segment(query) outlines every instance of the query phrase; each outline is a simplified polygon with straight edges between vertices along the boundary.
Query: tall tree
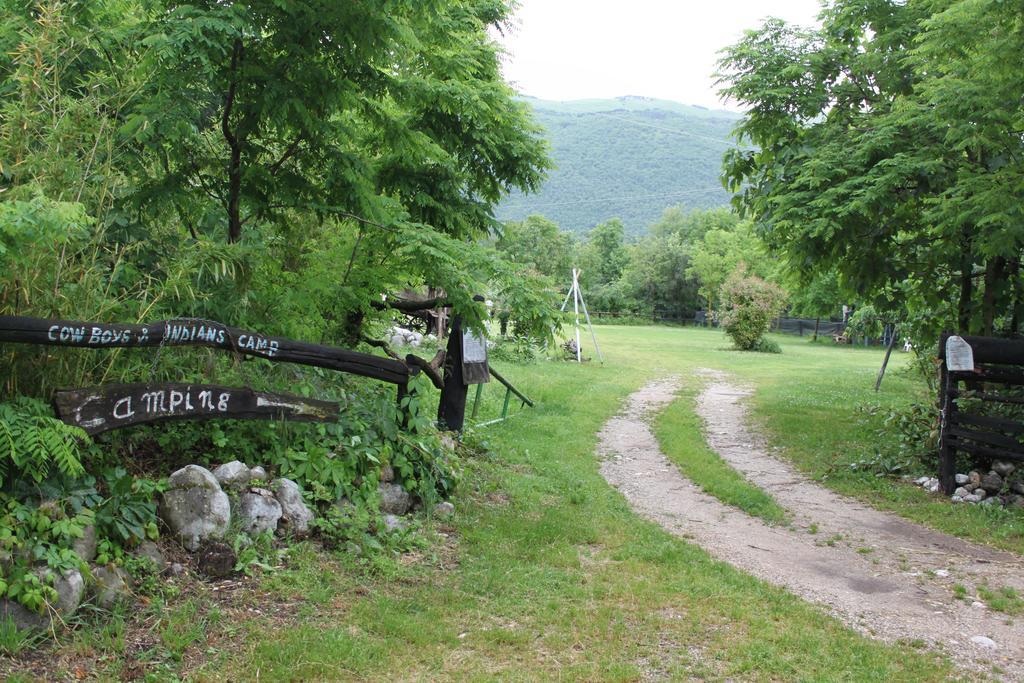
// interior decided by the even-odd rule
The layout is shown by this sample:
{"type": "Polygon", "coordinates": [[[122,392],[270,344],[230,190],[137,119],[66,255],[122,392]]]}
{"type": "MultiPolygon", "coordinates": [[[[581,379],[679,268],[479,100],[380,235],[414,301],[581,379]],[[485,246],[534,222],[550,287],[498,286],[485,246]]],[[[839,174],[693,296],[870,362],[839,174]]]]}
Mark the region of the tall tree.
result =
{"type": "Polygon", "coordinates": [[[740,208],[754,218],[759,232],[791,269],[807,276],[834,269],[843,286],[866,298],[902,290],[904,299],[946,313],[936,327],[954,325],[966,332],[990,332],[997,314],[1017,305],[1020,296],[1001,283],[1020,260],[1023,233],[1012,197],[1020,194],[1014,176],[1021,154],[1021,139],[1011,122],[1019,119],[1020,99],[1009,95],[1019,77],[995,63],[1011,64],[1020,46],[1020,13],[994,0],[837,0],[824,8],[820,30],[803,30],[773,19],[729,49],[721,63],[724,93],[750,108],[736,134],[756,148],[729,152],[725,161],[725,176],[740,208]],[[963,97],[967,83],[976,97],[963,97]],[[988,89],[1007,98],[988,97],[988,89]]]}

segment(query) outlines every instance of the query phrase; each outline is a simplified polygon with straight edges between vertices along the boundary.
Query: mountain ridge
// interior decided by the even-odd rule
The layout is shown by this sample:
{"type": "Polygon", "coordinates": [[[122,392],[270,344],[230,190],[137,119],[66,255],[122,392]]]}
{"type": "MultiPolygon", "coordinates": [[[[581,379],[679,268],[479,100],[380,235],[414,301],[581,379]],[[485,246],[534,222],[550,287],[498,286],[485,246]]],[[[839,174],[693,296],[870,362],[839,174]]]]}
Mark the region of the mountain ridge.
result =
{"type": "Polygon", "coordinates": [[[523,96],[519,99],[532,107],[536,122],[545,129],[555,167],[538,192],[532,195],[514,194],[497,207],[497,217],[503,220],[521,220],[532,214],[541,214],[558,223],[562,229],[582,234],[598,223],[616,217],[622,219],[630,236],[642,233],[668,206],[679,205],[690,208],[709,208],[726,205],[730,197],[719,180],[722,154],[732,146],[731,133],[742,114],[635,95],[603,99],[553,101],[523,96]]]}

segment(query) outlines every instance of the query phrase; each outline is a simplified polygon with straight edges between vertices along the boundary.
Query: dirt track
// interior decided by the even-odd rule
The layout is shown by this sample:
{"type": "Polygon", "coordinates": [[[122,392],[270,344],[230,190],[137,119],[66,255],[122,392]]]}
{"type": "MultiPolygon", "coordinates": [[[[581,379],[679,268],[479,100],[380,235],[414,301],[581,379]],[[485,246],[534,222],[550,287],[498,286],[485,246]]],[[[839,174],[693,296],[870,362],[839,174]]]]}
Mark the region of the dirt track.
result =
{"type": "Polygon", "coordinates": [[[605,424],[598,436],[602,476],[621,491],[637,511],[673,533],[699,544],[715,557],[825,607],[852,628],[881,640],[920,639],[950,654],[958,665],[977,673],[999,666],[1008,680],[1024,680],[1024,627],[1002,614],[953,599],[953,583],[1024,587],[1024,561],[1018,556],[962,541],[833,493],[797,473],[791,466],[771,456],[765,444],[750,428],[742,399],[752,393],[716,371],[702,371],[709,381],[698,400],[698,412],[705,421],[708,443],[729,463],[770,494],[793,515],[793,526],[773,527],[715,499],[691,482],[662,454],[648,423],[651,417],[673,400],[680,383],[676,377],[653,382],[630,396],[623,411],[605,424]],[[977,635],[995,640],[995,651],[971,641],[977,635]],[[818,533],[808,532],[814,523],[818,533]]]}

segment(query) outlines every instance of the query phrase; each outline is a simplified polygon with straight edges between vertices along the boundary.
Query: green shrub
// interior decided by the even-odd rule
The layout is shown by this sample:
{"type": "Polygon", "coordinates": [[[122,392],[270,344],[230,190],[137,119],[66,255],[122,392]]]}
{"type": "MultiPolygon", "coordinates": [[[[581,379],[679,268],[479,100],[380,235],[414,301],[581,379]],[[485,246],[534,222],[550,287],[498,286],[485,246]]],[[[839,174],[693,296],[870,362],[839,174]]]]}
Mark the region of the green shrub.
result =
{"type": "Polygon", "coordinates": [[[754,343],[754,347],[750,350],[765,353],[773,353],[778,354],[782,352],[780,345],[776,342],[766,337],[762,337],[754,343]]]}
{"type": "Polygon", "coordinates": [[[20,397],[12,401],[0,403],[0,488],[10,480],[31,479],[38,484],[48,476],[54,466],[62,474],[74,477],[82,475],[85,471],[80,459],[81,444],[88,443],[88,436],[80,428],[69,426],[54,417],[52,410],[47,404],[37,399],[20,397]]]}
{"type": "Polygon", "coordinates": [[[535,362],[543,356],[543,348],[534,340],[528,336],[517,336],[495,339],[493,346],[488,350],[489,359],[511,363],[522,364],[527,364],[535,362]]]}
{"type": "MultiPolygon", "coordinates": [[[[721,324],[726,333],[731,337],[736,347],[742,350],[765,350],[763,337],[770,327],[771,320],[779,314],[785,301],[785,294],[779,287],[753,275],[747,275],[745,265],[741,263],[723,284],[720,294],[723,307],[721,324]]],[[[777,345],[772,347],[769,342],[768,350],[776,353],[777,345]]]]}
{"type": "Polygon", "coordinates": [[[870,450],[850,465],[852,470],[867,471],[879,476],[892,476],[921,471],[934,471],[938,447],[938,410],[934,405],[926,403],[914,403],[906,406],[896,407],[862,406],[858,409],[862,416],[861,421],[864,426],[873,432],[873,444],[870,450]]]}

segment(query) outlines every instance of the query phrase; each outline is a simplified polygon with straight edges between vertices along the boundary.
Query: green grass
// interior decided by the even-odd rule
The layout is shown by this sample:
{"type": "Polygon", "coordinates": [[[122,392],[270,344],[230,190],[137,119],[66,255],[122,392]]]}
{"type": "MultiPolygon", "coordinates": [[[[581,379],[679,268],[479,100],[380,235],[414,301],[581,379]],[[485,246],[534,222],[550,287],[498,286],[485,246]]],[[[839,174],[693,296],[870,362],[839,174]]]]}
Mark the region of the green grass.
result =
{"type": "Polygon", "coordinates": [[[976,587],[978,595],[987,605],[990,609],[1014,616],[1024,614],[1024,600],[1018,591],[1010,587],[1005,586],[994,589],[983,585],[976,587]]]}
{"type": "Polygon", "coordinates": [[[785,510],[769,495],[749,481],[709,448],[704,437],[702,420],[695,414],[695,390],[688,385],[677,399],[655,420],[654,431],[662,450],[680,469],[682,473],[708,493],[725,503],[736,507],[771,524],[782,524],[788,519],[785,510]]]}
{"type": "MultiPolygon", "coordinates": [[[[216,664],[216,675],[248,680],[258,673],[266,679],[381,678],[444,680],[551,680],[636,680],[647,676],[805,680],[944,680],[951,673],[947,661],[908,645],[886,646],[855,634],[815,607],[714,560],[696,547],[637,517],[619,494],[602,480],[593,453],[596,432],[629,393],[645,382],[671,372],[687,373],[698,365],[729,368],[732,360],[754,368],[762,358],[718,349],[725,343],[718,334],[685,329],[600,328],[606,364],[541,363],[500,368],[539,405],[536,409],[519,410],[511,420],[479,430],[474,438],[486,441],[493,455],[469,461],[452,525],[457,557],[426,555],[418,565],[398,562],[373,574],[352,575],[341,569],[314,570],[304,564],[273,578],[277,590],[301,594],[329,584],[341,592],[340,601],[309,612],[297,626],[268,633],[256,622],[241,653],[216,664]]],[[[739,485],[704,450],[700,457],[707,472],[721,477],[723,490],[738,491],[739,485]]],[[[667,432],[699,437],[699,423],[662,423],[667,432]]],[[[493,384],[485,389],[486,419],[500,409],[500,393],[493,384]]],[[[873,357],[853,352],[861,366],[873,365],[873,357]]],[[[818,348],[814,352],[846,358],[841,352],[818,348]]],[[[685,418],[685,400],[672,413],[685,418]]]]}
{"type": "MultiPolygon", "coordinates": [[[[908,485],[878,479],[847,466],[873,447],[874,431],[860,424],[852,409],[865,401],[894,406],[923,398],[921,383],[900,371],[906,358],[895,356],[880,395],[871,390],[882,352],[812,344],[781,336],[782,355],[735,352],[718,331],[673,328],[599,327],[606,364],[547,362],[498,368],[538,404],[536,409],[517,409],[511,420],[475,431],[470,438],[487,443],[490,455],[467,459],[464,482],[455,499],[457,511],[433,546],[410,556],[381,558],[368,567],[347,556],[328,557],[303,544],[288,554],[287,569],[264,576],[259,590],[288,609],[265,606],[263,616],[211,619],[174,604],[156,622],[155,640],[179,675],[203,679],[264,680],[408,679],[433,680],[637,680],[649,677],[760,680],[948,680],[953,674],[949,661],[912,642],[886,646],[849,630],[820,609],[710,558],[704,551],[633,514],[623,497],[600,477],[594,451],[597,431],[632,391],[653,379],[676,373],[686,379],[687,392],[658,423],[658,432],[674,460],[695,479],[752,510],[777,514],[703,445],[699,423],[690,410],[697,367],[724,369],[755,388],[754,415],[782,456],[827,485],[961,535],[1022,551],[1021,514],[988,515],[981,506],[952,506],[908,485]],[[205,619],[205,632],[198,639],[188,623],[205,619]]],[[[501,390],[493,383],[485,388],[481,419],[493,418],[501,405],[501,390]]],[[[104,651],[114,672],[119,653],[104,651]]]]}

